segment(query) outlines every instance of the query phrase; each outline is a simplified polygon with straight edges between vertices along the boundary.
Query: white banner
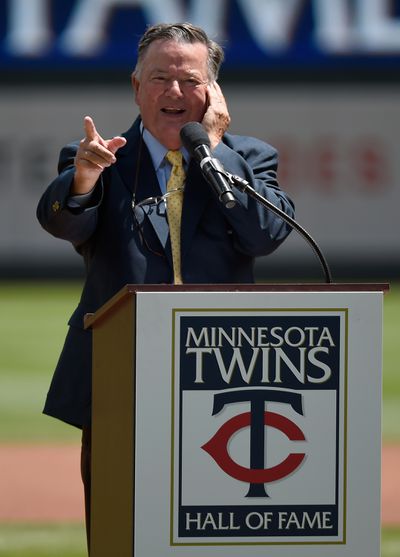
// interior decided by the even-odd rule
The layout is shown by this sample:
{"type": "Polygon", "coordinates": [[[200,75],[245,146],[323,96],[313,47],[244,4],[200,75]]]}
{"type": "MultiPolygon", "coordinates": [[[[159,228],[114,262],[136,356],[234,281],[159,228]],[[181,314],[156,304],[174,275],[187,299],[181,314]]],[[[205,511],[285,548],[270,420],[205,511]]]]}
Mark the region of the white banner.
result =
{"type": "MultiPolygon", "coordinates": [[[[359,263],[370,263],[371,269],[388,262],[399,265],[399,236],[397,210],[400,203],[400,159],[398,155],[399,87],[352,87],[320,85],[278,87],[271,85],[247,86],[229,85],[224,88],[232,116],[231,132],[256,136],[276,146],[280,154],[280,183],[296,203],[298,222],[307,229],[318,242],[328,261],[348,263],[350,271],[355,271],[359,263]]],[[[50,266],[70,267],[81,265],[79,258],[67,243],[52,238],[40,228],[35,215],[36,205],[41,194],[56,174],[58,155],[63,145],[82,136],[83,115],[91,114],[99,130],[107,137],[127,130],[137,113],[127,76],[127,86],[31,87],[8,87],[0,91],[0,257],[3,267],[22,266],[38,269],[50,266]]],[[[281,263],[297,266],[315,265],[313,252],[294,232],[275,254],[260,263],[279,268],[281,263]]]]}

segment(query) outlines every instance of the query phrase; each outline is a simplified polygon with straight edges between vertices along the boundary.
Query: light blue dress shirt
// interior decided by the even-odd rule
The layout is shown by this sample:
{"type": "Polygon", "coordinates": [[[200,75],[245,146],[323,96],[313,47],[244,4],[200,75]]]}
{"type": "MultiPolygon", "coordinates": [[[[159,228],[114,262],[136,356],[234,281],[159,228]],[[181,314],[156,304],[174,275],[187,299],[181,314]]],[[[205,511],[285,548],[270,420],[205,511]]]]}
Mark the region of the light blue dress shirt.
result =
{"type": "MultiPolygon", "coordinates": [[[[168,149],[164,146],[146,129],[143,130],[143,126],[141,124],[141,128],[143,131],[143,140],[149,151],[156,173],[162,194],[166,193],[168,179],[169,179],[171,171],[171,164],[165,159],[168,149]]],[[[186,170],[189,162],[189,155],[187,151],[183,146],[180,150],[182,152],[185,170],[186,170]]]]}

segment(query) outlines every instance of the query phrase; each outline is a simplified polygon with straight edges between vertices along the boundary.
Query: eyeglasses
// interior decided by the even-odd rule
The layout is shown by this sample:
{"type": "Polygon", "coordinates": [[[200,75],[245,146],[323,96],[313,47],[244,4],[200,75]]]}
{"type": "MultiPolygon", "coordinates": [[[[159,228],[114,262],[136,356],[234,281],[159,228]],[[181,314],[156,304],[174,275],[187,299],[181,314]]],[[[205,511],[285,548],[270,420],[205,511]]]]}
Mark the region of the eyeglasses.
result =
{"type": "Polygon", "coordinates": [[[142,210],[144,214],[149,215],[155,210],[157,211],[157,215],[161,216],[165,216],[167,208],[167,201],[170,196],[174,194],[179,192],[183,192],[184,188],[182,187],[172,189],[160,196],[153,196],[145,199],[137,203],[132,198],[132,208],[134,212],[138,209],[142,210]]]}
{"type": "Polygon", "coordinates": [[[144,225],[146,217],[151,215],[155,210],[157,215],[158,216],[167,218],[167,206],[169,197],[177,193],[185,191],[183,186],[179,188],[172,189],[162,195],[149,197],[136,203],[134,196],[131,203],[136,227],[139,232],[142,242],[151,253],[161,257],[165,257],[165,254],[151,247],[144,234],[144,225]]]}

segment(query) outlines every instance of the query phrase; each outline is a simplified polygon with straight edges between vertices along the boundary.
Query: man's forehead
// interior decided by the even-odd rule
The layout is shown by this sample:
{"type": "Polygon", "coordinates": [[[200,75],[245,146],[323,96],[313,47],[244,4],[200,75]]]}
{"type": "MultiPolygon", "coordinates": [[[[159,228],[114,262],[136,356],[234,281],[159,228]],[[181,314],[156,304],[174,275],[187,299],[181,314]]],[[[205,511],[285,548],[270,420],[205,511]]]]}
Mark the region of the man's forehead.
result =
{"type": "Polygon", "coordinates": [[[206,46],[202,42],[190,43],[167,40],[157,40],[151,44],[143,59],[143,68],[151,74],[158,73],[162,73],[166,74],[171,71],[178,71],[183,74],[203,76],[208,73],[208,51],[206,46]]]}
{"type": "Polygon", "coordinates": [[[201,75],[202,71],[198,68],[194,68],[187,66],[177,67],[173,65],[166,67],[157,64],[149,68],[149,72],[151,75],[155,74],[168,76],[172,70],[170,69],[175,70],[181,74],[190,76],[201,75]]]}

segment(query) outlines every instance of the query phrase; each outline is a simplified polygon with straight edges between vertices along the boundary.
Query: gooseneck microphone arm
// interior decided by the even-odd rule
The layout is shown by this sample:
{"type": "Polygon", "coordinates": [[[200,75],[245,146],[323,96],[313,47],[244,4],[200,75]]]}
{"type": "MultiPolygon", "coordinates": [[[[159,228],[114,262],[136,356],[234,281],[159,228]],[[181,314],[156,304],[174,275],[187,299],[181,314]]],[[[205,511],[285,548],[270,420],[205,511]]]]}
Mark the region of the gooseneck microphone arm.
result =
{"type": "Polygon", "coordinates": [[[253,189],[247,181],[237,175],[233,175],[226,171],[220,162],[212,156],[210,149],[210,140],[205,130],[201,124],[197,122],[189,122],[182,128],[180,133],[183,144],[189,152],[198,162],[205,178],[210,184],[218,196],[219,200],[226,208],[231,209],[235,206],[236,200],[232,192],[232,185],[252,198],[277,215],[299,233],[309,244],[317,255],[324,272],[326,283],[332,283],[332,279],[330,270],[325,258],[316,242],[307,231],[292,218],[253,189]]]}
{"type": "Polygon", "coordinates": [[[225,171],[225,175],[232,185],[241,191],[245,193],[260,203],[266,208],[270,210],[281,218],[294,229],[307,241],[314,251],[320,262],[324,272],[325,282],[329,284],[332,283],[332,276],[327,262],[317,243],[307,231],[292,218],[252,188],[248,182],[242,178],[236,175],[233,175],[225,171]]]}

